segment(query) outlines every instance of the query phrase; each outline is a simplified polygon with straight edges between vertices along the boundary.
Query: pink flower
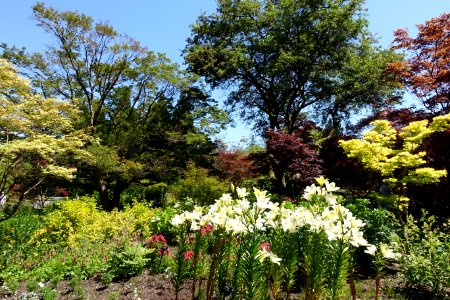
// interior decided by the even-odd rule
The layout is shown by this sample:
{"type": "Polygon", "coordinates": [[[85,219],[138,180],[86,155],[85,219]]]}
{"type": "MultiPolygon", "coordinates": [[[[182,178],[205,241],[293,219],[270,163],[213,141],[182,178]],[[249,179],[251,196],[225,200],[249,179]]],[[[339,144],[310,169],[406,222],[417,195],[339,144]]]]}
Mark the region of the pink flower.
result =
{"type": "Polygon", "coordinates": [[[162,245],[167,245],[167,242],[164,236],[160,234],[158,235],[154,235],[149,239],[147,241],[146,248],[158,248],[162,245]]]}
{"type": "Polygon", "coordinates": [[[209,233],[213,231],[213,226],[210,224],[205,224],[205,225],[201,227],[200,232],[201,232],[201,236],[204,236],[209,233]]]}
{"type": "Polygon", "coordinates": [[[187,260],[191,260],[194,256],[194,252],[191,250],[187,251],[184,253],[184,259],[187,260]]]}
{"type": "Polygon", "coordinates": [[[270,243],[268,242],[263,242],[259,247],[260,250],[263,250],[267,252],[270,252],[270,243]]]}

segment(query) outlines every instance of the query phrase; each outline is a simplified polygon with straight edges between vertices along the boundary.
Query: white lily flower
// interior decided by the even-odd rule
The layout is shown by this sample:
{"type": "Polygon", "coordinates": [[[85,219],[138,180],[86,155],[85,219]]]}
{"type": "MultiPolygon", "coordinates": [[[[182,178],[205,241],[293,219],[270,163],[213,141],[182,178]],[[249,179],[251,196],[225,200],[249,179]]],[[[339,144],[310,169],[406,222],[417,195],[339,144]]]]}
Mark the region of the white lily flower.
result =
{"type": "Polygon", "coordinates": [[[280,265],[280,262],[283,260],[271,252],[269,252],[269,258],[272,263],[280,265]]]}
{"type": "Polygon", "coordinates": [[[400,255],[399,253],[396,253],[385,244],[384,243],[380,243],[380,251],[383,257],[387,259],[398,259],[400,255]]]}
{"type": "Polygon", "coordinates": [[[246,190],[246,188],[238,188],[240,187],[236,188],[236,191],[239,198],[244,198],[249,194],[246,190]]]}
{"type": "Polygon", "coordinates": [[[366,250],[364,252],[369,254],[373,256],[374,254],[375,256],[376,249],[377,251],[376,246],[372,245],[368,245],[366,250]]]}
{"type": "Polygon", "coordinates": [[[178,214],[180,215],[176,215],[172,218],[171,223],[172,226],[177,227],[182,224],[184,223],[185,219],[184,220],[184,215],[182,214],[178,214]]]}
{"type": "Polygon", "coordinates": [[[337,188],[334,182],[331,182],[331,183],[327,180],[325,180],[324,185],[325,183],[325,187],[328,192],[334,192],[340,189],[338,186],[337,188]]]}

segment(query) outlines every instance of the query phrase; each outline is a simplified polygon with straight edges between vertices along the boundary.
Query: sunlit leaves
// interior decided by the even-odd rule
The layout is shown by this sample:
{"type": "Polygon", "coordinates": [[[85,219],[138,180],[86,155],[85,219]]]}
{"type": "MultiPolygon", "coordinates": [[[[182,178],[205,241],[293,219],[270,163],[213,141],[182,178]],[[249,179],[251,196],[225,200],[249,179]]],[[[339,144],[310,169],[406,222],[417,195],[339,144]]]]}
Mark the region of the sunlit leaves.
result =
{"type": "Polygon", "coordinates": [[[363,139],[355,139],[347,141],[340,141],[340,144],[347,153],[349,157],[354,157],[361,161],[366,168],[379,172],[387,181],[392,183],[396,182],[422,184],[438,182],[440,178],[446,176],[446,171],[422,167],[426,162],[426,153],[423,151],[417,151],[423,140],[434,132],[446,130],[450,128],[450,115],[437,117],[430,123],[426,120],[412,122],[401,129],[398,133],[387,120],[380,120],[370,123],[374,127],[363,135],[363,139]],[[398,137],[403,138],[400,147],[398,137]]]}
{"type": "Polygon", "coordinates": [[[0,59],[0,78],[6,78],[0,89],[0,183],[0,191],[8,193],[16,183],[21,185],[22,190],[17,192],[24,194],[41,182],[45,177],[50,175],[70,180],[77,168],[70,164],[71,160],[89,157],[89,155],[83,148],[88,137],[84,132],[74,130],[71,120],[79,115],[77,109],[71,104],[54,99],[46,99],[32,93],[25,80],[21,79],[7,61],[0,59]],[[11,101],[10,92],[14,94],[15,100],[11,101]]]}

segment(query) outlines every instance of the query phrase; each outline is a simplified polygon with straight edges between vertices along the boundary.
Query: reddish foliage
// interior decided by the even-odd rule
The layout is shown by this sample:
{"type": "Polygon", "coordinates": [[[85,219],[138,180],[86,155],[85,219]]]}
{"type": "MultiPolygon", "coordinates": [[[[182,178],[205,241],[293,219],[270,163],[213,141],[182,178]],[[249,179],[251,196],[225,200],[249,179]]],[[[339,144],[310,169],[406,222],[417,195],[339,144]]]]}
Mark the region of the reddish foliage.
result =
{"type": "Polygon", "coordinates": [[[422,102],[427,109],[434,114],[445,114],[450,112],[450,13],[445,13],[438,17],[428,21],[423,25],[417,25],[419,31],[416,38],[412,38],[405,29],[398,29],[395,33],[395,37],[392,49],[398,49],[405,50],[409,58],[402,62],[391,63],[389,66],[389,71],[394,74],[398,75],[401,80],[422,102]]]}
{"type": "Polygon", "coordinates": [[[246,154],[240,150],[229,150],[221,149],[218,153],[216,160],[216,164],[219,169],[224,173],[225,177],[233,182],[241,182],[246,179],[252,178],[254,174],[253,174],[252,170],[253,160],[246,154]]]}
{"type": "Polygon", "coordinates": [[[406,108],[394,109],[389,108],[378,112],[365,118],[361,120],[352,128],[355,132],[359,132],[367,126],[372,122],[376,120],[388,120],[394,128],[403,128],[411,122],[427,119],[432,120],[432,115],[422,110],[414,110],[410,108],[406,108]]]}
{"type": "Polygon", "coordinates": [[[66,188],[62,187],[56,187],[55,190],[56,195],[64,197],[68,197],[69,195],[69,193],[66,188]]]}
{"type": "Polygon", "coordinates": [[[274,192],[282,195],[291,194],[297,194],[307,185],[313,182],[315,178],[322,174],[321,160],[318,157],[318,152],[313,145],[307,143],[301,136],[304,135],[304,130],[299,130],[294,134],[287,134],[269,129],[266,134],[266,151],[256,164],[258,165],[259,169],[263,173],[270,172],[275,189],[274,192]]]}

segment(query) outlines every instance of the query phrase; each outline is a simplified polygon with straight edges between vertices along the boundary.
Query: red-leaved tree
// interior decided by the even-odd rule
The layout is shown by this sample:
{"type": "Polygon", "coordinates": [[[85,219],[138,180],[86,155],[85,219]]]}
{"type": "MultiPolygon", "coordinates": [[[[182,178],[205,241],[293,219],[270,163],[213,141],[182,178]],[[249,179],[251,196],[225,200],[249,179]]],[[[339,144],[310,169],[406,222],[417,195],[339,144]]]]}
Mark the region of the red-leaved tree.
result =
{"type": "Polygon", "coordinates": [[[318,152],[312,144],[308,143],[305,137],[306,133],[303,129],[297,131],[293,134],[284,133],[270,129],[266,134],[266,152],[258,157],[256,160],[257,169],[262,173],[269,173],[274,190],[272,192],[283,195],[298,195],[305,186],[314,182],[314,179],[322,174],[322,170],[321,161],[318,156],[318,152]]]}
{"type": "Polygon", "coordinates": [[[397,75],[402,82],[413,94],[419,98],[424,106],[434,115],[450,113],[450,13],[445,13],[436,18],[433,18],[422,25],[417,25],[418,29],[418,35],[414,38],[409,36],[407,30],[403,29],[396,30],[392,48],[395,49],[404,50],[406,55],[406,60],[389,64],[389,68],[391,72],[397,75]]]}
{"type": "Polygon", "coordinates": [[[252,171],[253,160],[249,156],[249,155],[242,150],[238,149],[233,149],[229,150],[225,149],[220,149],[215,160],[215,164],[219,170],[221,175],[235,184],[239,184],[244,180],[252,178],[254,175],[252,171]]]}

